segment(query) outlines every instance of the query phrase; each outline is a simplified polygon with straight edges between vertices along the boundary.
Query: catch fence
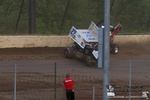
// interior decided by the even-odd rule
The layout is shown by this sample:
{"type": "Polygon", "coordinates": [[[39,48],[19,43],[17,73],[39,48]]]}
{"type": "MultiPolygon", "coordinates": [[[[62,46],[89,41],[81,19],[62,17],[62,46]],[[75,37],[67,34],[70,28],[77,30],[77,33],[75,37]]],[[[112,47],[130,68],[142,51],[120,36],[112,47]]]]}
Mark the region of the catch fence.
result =
{"type": "MultiPolygon", "coordinates": [[[[66,100],[65,91],[63,81],[67,73],[70,73],[72,78],[74,78],[75,82],[75,96],[76,100],[98,100],[102,98],[102,81],[103,83],[102,69],[99,69],[95,67],[89,67],[85,66],[79,67],[82,65],[75,64],[74,66],[72,65],[63,65],[60,63],[48,63],[43,64],[45,63],[40,64],[38,61],[37,63],[31,64],[26,63],[22,64],[11,64],[7,65],[3,64],[0,67],[0,100],[66,100]],[[73,67],[76,66],[78,67],[73,67]]],[[[130,60],[128,61],[125,60],[118,63],[117,62],[111,63],[110,68],[110,84],[111,84],[116,87],[131,85],[134,86],[143,86],[142,90],[150,90],[150,88],[149,81],[150,83],[149,76],[150,76],[149,71],[150,61],[137,60],[135,61],[130,60]],[[119,64],[122,63],[121,65],[119,64]]],[[[116,95],[124,95],[124,93],[117,92],[116,95]]],[[[127,91],[125,95],[128,95],[127,91]]],[[[140,95],[139,91],[137,95],[140,95]]],[[[132,93],[133,96],[136,93],[132,93]]]]}

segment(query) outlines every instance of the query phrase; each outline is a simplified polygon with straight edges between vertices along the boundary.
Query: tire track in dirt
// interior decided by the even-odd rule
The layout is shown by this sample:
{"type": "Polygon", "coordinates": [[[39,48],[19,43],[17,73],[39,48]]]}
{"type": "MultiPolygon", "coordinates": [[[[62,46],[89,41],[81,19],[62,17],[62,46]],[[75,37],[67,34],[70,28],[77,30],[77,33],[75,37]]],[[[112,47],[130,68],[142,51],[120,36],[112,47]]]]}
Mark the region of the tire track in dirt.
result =
{"type": "MultiPolygon", "coordinates": [[[[85,92],[85,96],[76,96],[78,97],[89,100],[91,96],[87,95],[91,91],[92,86],[96,85],[95,86],[99,89],[101,90],[98,90],[100,94],[96,97],[101,99],[101,94],[103,79],[103,75],[102,77],[103,72],[102,69],[99,69],[95,66],[89,67],[85,66],[85,63],[79,60],[75,59],[69,59],[63,58],[62,54],[63,48],[58,48],[60,49],[54,48],[38,48],[22,49],[18,49],[12,48],[14,49],[1,49],[0,52],[1,58],[0,56],[1,64],[2,66],[3,64],[2,63],[8,64],[18,63],[24,67],[24,68],[37,67],[37,69],[32,68],[34,69],[28,71],[35,73],[35,72],[41,71],[42,76],[40,75],[39,74],[39,78],[33,80],[31,81],[36,81],[40,79],[41,82],[42,80],[42,86],[46,82],[50,82],[52,87],[54,83],[54,63],[57,62],[57,88],[62,89],[64,88],[62,83],[66,73],[70,73],[73,78],[75,79],[76,83],[77,93],[80,94],[86,91],[83,90],[89,88],[87,94],[85,92]],[[49,70],[49,74],[46,73],[48,73],[47,69],[44,69],[45,67],[42,69],[38,67],[49,66],[50,66],[49,70]],[[28,66],[31,65],[33,66],[28,66]],[[83,83],[85,84],[80,84],[83,83]]],[[[132,47],[128,48],[123,48],[125,47],[121,46],[121,50],[119,54],[115,55],[109,55],[111,56],[110,63],[110,84],[127,85],[129,84],[129,63],[131,59],[133,61],[132,78],[132,84],[145,86],[145,90],[146,89],[150,91],[150,84],[149,86],[150,80],[150,75],[149,70],[150,63],[148,63],[150,60],[150,53],[148,53],[148,50],[144,50],[140,51],[141,50],[135,51],[141,47],[136,48],[132,47]]],[[[59,94],[63,95],[61,90],[59,94]]],[[[148,49],[150,50],[149,48],[142,48],[144,49],[148,49]]],[[[38,75],[35,74],[36,78],[38,75]]]]}

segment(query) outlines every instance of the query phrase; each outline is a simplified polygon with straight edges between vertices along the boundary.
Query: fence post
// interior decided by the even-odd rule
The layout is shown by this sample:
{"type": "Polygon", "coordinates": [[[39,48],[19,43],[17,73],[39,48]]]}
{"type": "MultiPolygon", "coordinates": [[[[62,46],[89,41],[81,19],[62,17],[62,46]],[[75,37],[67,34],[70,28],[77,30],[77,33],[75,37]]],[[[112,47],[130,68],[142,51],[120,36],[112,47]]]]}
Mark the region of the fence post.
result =
{"type": "Polygon", "coordinates": [[[132,68],[132,63],[130,59],[129,72],[129,100],[131,100],[131,86],[132,82],[131,84],[132,80],[131,78],[132,78],[131,74],[132,76],[132,70],[131,66],[132,68]]]}
{"type": "Polygon", "coordinates": [[[93,100],[95,100],[95,86],[93,86],[93,100]]]}
{"type": "Polygon", "coordinates": [[[55,61],[54,72],[55,72],[54,79],[54,100],[56,100],[56,63],[55,61]]]}
{"type": "Polygon", "coordinates": [[[15,63],[14,70],[14,100],[16,100],[16,73],[17,65],[15,63]]]}

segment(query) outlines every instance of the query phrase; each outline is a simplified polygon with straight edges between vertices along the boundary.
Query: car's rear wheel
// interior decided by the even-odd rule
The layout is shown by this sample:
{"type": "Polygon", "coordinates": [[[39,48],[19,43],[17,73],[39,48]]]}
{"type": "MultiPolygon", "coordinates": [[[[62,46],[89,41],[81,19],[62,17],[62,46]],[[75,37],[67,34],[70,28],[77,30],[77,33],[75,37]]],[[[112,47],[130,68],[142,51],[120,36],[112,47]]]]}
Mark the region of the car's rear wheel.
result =
{"type": "Polygon", "coordinates": [[[111,44],[110,51],[111,54],[117,54],[119,51],[119,46],[116,44],[111,44]]]}

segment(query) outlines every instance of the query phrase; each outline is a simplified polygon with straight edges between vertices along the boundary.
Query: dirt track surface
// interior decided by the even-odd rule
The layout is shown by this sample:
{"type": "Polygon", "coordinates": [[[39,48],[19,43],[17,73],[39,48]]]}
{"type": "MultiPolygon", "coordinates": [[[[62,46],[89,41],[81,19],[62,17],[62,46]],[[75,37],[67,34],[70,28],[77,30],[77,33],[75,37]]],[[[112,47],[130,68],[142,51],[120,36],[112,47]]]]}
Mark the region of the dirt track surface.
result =
{"type": "MultiPolygon", "coordinates": [[[[65,95],[62,90],[63,90],[63,86],[62,82],[64,77],[66,73],[71,73],[72,77],[75,78],[76,82],[75,87],[77,88],[76,91],[76,98],[79,100],[91,100],[92,98],[90,92],[92,92],[92,90],[88,91],[88,89],[93,87],[94,86],[98,87],[98,92],[100,93],[96,93],[96,97],[97,99],[101,98],[102,92],[102,84],[103,78],[102,73],[103,73],[102,69],[98,69],[96,65],[90,66],[92,67],[87,67],[84,62],[77,59],[67,59],[63,57],[63,49],[65,48],[51,48],[46,47],[42,48],[24,48],[20,49],[18,48],[4,49],[0,49],[0,61],[1,67],[6,66],[12,66],[16,64],[19,66],[23,67],[27,67],[27,65],[31,65],[28,67],[38,67],[32,71],[38,72],[40,69],[37,68],[42,64],[44,68],[42,69],[43,73],[47,73],[47,66],[52,66],[50,69],[50,76],[54,75],[53,69],[54,71],[54,65],[56,62],[57,66],[57,78],[58,76],[57,83],[58,81],[57,86],[58,90],[61,89],[61,91],[56,95],[59,95],[58,100],[65,100],[65,95]],[[84,92],[82,96],[79,94],[83,93],[84,92]]],[[[134,86],[143,86],[146,90],[150,91],[150,59],[150,48],[147,48],[140,50],[140,47],[133,47],[123,48],[121,47],[119,54],[115,55],[110,55],[110,84],[112,84],[115,86],[121,86],[128,85],[129,83],[129,71],[130,65],[132,68],[131,72],[132,84],[134,86]]],[[[13,91],[13,89],[7,89],[4,83],[3,85],[0,81],[0,86],[4,85],[4,88],[1,87],[0,92],[1,92],[0,97],[0,98],[4,98],[4,100],[12,100],[8,98],[11,98],[12,94],[8,92],[8,90],[13,91]],[[3,96],[2,97],[4,91],[7,93],[3,96]],[[10,97],[8,96],[11,95],[10,97]]],[[[32,82],[35,84],[33,85],[27,86],[26,88],[22,90],[27,91],[27,89],[43,89],[43,90],[46,96],[47,91],[45,86],[50,86],[49,83],[43,83],[46,85],[39,84],[32,82]]],[[[34,93],[32,95],[27,93],[21,92],[22,87],[22,85],[18,85],[21,86],[17,88],[19,92],[18,91],[18,96],[19,100],[26,100],[28,99],[23,99],[22,94],[24,94],[29,97],[28,100],[44,100],[42,99],[34,99],[38,96],[34,96],[33,97],[34,93]]],[[[33,77],[37,78],[39,74],[35,73],[33,77]]],[[[45,81],[45,79],[44,74],[41,78],[45,81]]],[[[19,83],[25,85],[25,83],[25,82],[18,81],[21,82],[19,83]]],[[[22,77],[23,75],[24,74],[20,74],[17,76],[22,77]]],[[[25,74],[29,74],[27,69],[24,69],[27,70],[25,74]]],[[[47,81],[53,82],[53,79],[49,80],[47,81]]],[[[7,87],[12,83],[8,83],[7,87]]],[[[53,85],[51,85],[51,89],[53,89],[53,85]]],[[[13,77],[11,76],[13,75],[9,74],[7,75],[13,77]]],[[[22,72],[22,69],[20,69],[20,72],[22,72]]],[[[4,70],[0,70],[1,73],[4,70]]],[[[8,76],[4,76],[5,79],[8,76]]],[[[35,94],[38,94],[37,90],[35,94]]],[[[52,98],[53,96],[53,92],[51,96],[52,98]]],[[[48,98],[43,99],[48,100],[48,98]]],[[[134,94],[138,94],[140,93],[136,93],[134,94]]],[[[120,95],[122,94],[117,93],[120,95]]]]}

